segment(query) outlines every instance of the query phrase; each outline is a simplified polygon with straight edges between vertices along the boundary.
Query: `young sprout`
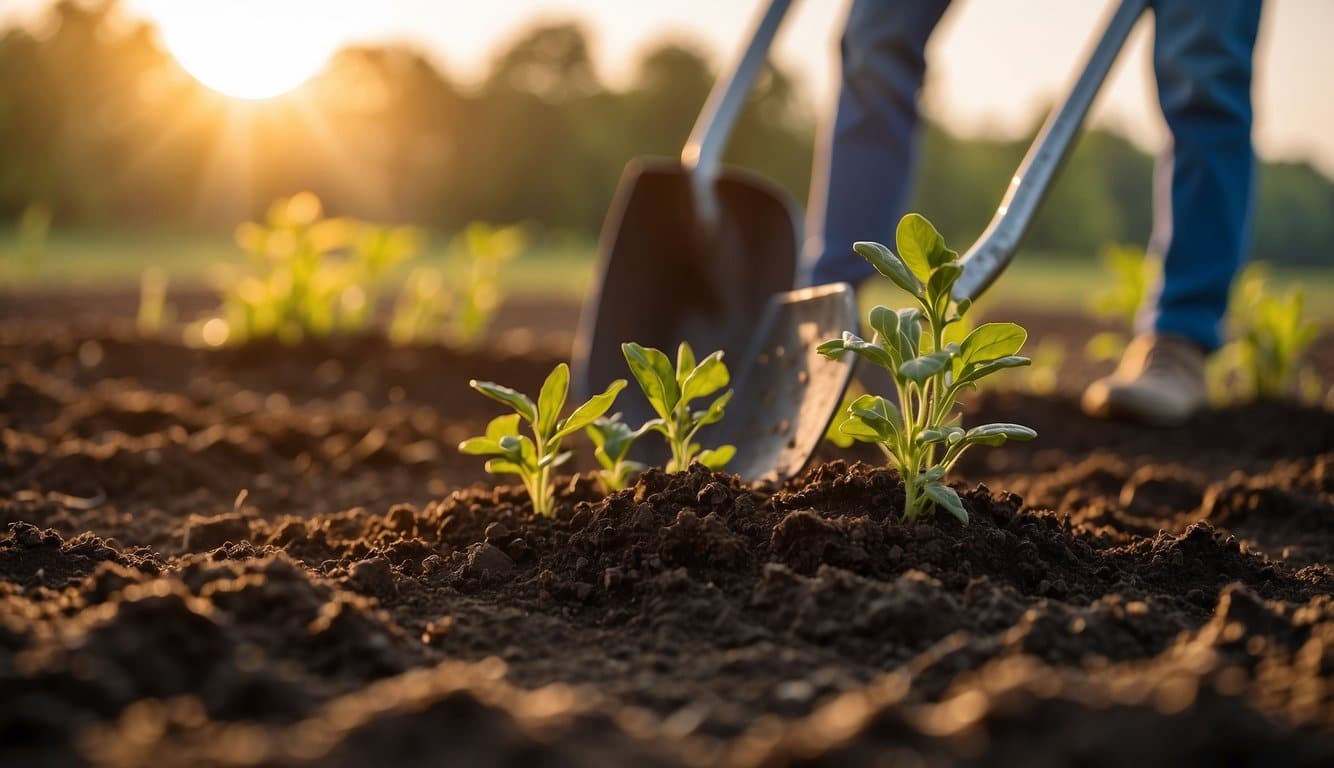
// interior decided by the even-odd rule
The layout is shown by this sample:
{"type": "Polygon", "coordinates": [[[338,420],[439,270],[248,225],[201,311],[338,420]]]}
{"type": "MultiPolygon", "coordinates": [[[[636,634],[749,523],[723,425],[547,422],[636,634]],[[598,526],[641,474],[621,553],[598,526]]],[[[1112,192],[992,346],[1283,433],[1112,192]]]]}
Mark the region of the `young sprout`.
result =
{"type": "Polygon", "coordinates": [[[644,428],[636,430],[621,421],[619,413],[609,417],[598,418],[584,430],[595,446],[595,457],[602,469],[597,473],[607,492],[621,490],[627,486],[631,476],[644,470],[644,464],[627,459],[629,451],[634,441],[644,433],[644,428]]]}
{"type": "Polygon", "coordinates": [[[898,255],[879,243],[859,242],[853,247],[881,273],[910,295],[919,306],[897,312],[881,305],[870,310],[869,321],[877,336],[870,343],[850,332],[820,345],[817,351],[832,358],[849,351],[890,372],[897,386],[897,404],[873,393],[856,398],[847,409],[839,430],[857,440],[877,444],[903,479],[905,490],[904,520],[915,520],[939,505],[967,524],[968,514],[956,492],[944,482],[947,473],[970,446],[1000,445],[1009,440],[1031,440],[1037,432],[1018,424],[996,423],[963,429],[956,408],[959,395],[982,379],[1007,368],[1028,365],[1030,361],[1017,355],[1028,334],[1015,323],[983,323],[956,342],[947,341],[946,328],[961,321],[972,302],[952,300],[951,289],[963,271],[957,253],[945,247],[942,237],[925,218],[912,213],[901,220],[896,233],[898,255]]]}
{"type": "Polygon", "coordinates": [[[488,424],[485,435],[468,439],[459,444],[459,450],[466,454],[496,456],[486,461],[485,470],[493,474],[506,473],[519,475],[529,495],[536,515],[554,516],[552,471],[570,458],[573,453],[561,450],[562,439],[589,425],[606,413],[626,383],[623,379],[614,380],[607,390],[575,408],[566,419],[558,419],[567,397],[570,375],[568,366],[562,362],[548,375],[535,404],[529,397],[512,389],[489,382],[470,380],[470,386],[482,394],[513,409],[515,413],[497,417],[488,424]],[[528,423],[532,438],[519,433],[521,420],[528,423]]]}
{"type": "Polygon", "coordinates": [[[1085,356],[1092,361],[1118,360],[1124,352],[1131,336],[1135,331],[1140,310],[1161,278],[1161,260],[1148,257],[1143,249],[1135,246],[1113,244],[1104,248],[1100,255],[1104,268],[1103,287],[1093,295],[1091,307],[1096,316],[1114,321],[1122,330],[1111,330],[1097,333],[1088,340],[1085,347],[1085,356]]]}
{"type": "Polygon", "coordinates": [[[1229,308],[1230,321],[1237,339],[1230,344],[1224,359],[1230,366],[1236,399],[1244,401],[1259,399],[1275,399],[1293,394],[1304,375],[1309,379],[1316,374],[1303,366],[1303,356],[1319,334],[1319,326],[1304,316],[1304,295],[1300,287],[1281,293],[1270,289],[1267,267],[1260,262],[1247,268],[1239,280],[1229,308]]]}
{"type": "Polygon", "coordinates": [[[728,444],[704,451],[695,440],[699,429],[722,420],[724,409],[733,394],[730,389],[717,398],[705,410],[691,411],[690,404],[693,400],[711,395],[729,384],[729,373],[718,350],[697,364],[689,344],[681,342],[675,367],[662,351],[632,343],[622,344],[622,350],[632,373],[659,418],[648,421],[641,429],[659,432],[666,438],[671,452],[671,459],[665,468],[669,472],[685,471],[694,460],[711,470],[721,469],[735,455],[735,447],[728,444]]]}
{"type": "Polygon", "coordinates": [[[271,337],[292,344],[308,337],[321,337],[360,330],[373,320],[380,281],[392,266],[411,257],[417,250],[421,234],[411,227],[383,227],[352,219],[325,217],[320,199],[307,191],[273,202],[263,223],[245,222],[235,232],[236,243],[250,255],[247,268],[230,274],[221,286],[221,316],[206,322],[219,324],[223,338],[232,342],[271,337]]]}

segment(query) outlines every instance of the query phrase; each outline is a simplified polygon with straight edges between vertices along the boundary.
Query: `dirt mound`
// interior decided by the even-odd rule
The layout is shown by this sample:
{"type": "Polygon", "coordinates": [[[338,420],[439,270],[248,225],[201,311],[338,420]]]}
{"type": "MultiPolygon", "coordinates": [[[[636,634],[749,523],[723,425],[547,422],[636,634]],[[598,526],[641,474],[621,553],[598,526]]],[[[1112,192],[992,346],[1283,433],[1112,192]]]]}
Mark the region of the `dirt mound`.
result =
{"type": "Polygon", "coordinates": [[[969,403],[968,424],[987,417],[1034,425],[1039,441],[971,455],[954,482],[973,518],[966,526],[947,516],[905,525],[901,482],[858,450],[836,451],[776,492],[756,490],[723,473],[649,471],[627,490],[605,495],[588,474],[561,479],[554,518],[534,518],[522,489],[497,485],[452,448],[497,412],[465,386],[472,375],[535,390],[556,356],[391,347],[372,337],[298,346],[205,351],[103,331],[88,336],[9,329],[0,334],[0,446],[0,754],[12,764],[238,765],[489,764],[800,765],[1329,764],[1334,739],[1334,417],[1324,411],[1270,403],[1209,414],[1182,432],[1153,432],[1085,419],[1071,399],[986,392],[969,403]]]}

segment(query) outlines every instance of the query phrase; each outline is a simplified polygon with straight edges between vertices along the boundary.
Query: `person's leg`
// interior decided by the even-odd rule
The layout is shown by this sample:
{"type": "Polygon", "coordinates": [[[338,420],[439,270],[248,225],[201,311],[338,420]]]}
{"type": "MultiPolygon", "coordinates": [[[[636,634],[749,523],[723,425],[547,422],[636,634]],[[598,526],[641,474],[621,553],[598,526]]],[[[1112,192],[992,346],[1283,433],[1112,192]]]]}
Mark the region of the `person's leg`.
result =
{"type": "Polygon", "coordinates": [[[811,238],[803,271],[808,284],[848,281],[857,284],[873,273],[872,267],[851,249],[854,241],[875,240],[892,245],[897,220],[906,212],[919,112],[916,100],[926,71],[924,53],[927,39],[948,6],[950,0],[853,0],[840,46],[842,71],[836,116],[827,136],[822,138],[810,200],[811,238]]]}
{"type": "Polygon", "coordinates": [[[1155,32],[1153,55],[1161,108],[1173,137],[1158,173],[1170,175],[1170,183],[1158,187],[1167,193],[1155,206],[1155,222],[1164,265],[1162,283],[1153,305],[1145,309],[1144,330],[1186,338],[1211,352],[1222,344],[1222,325],[1232,281],[1243,262],[1249,245],[1255,163],[1252,142],[1252,58],[1260,17],[1261,0],[1154,0],[1155,32]]]}
{"type": "Polygon", "coordinates": [[[1088,386],[1081,404],[1089,414],[1167,425],[1178,424],[1206,405],[1205,353],[1222,345],[1221,327],[1232,281],[1243,260],[1248,244],[1254,181],[1254,157],[1251,140],[1252,112],[1250,94],[1253,52],[1260,15],[1260,0],[1154,0],[1155,18],[1154,64],[1162,110],[1174,138],[1156,185],[1154,248],[1162,251],[1164,273],[1157,295],[1146,310],[1142,332],[1127,349],[1116,371],[1088,386]]]}

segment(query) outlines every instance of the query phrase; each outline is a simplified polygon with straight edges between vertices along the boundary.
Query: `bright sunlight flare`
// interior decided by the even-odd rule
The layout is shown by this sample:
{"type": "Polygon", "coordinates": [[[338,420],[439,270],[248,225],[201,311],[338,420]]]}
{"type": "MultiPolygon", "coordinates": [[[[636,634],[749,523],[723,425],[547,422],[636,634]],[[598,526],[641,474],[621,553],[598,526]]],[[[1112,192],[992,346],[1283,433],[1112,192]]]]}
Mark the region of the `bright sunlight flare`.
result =
{"type": "Polygon", "coordinates": [[[342,15],[333,10],[339,5],[311,0],[174,0],[152,4],[152,14],[159,22],[166,45],[185,70],[208,87],[232,97],[255,100],[273,97],[293,90],[319,71],[343,39],[342,15]]]}

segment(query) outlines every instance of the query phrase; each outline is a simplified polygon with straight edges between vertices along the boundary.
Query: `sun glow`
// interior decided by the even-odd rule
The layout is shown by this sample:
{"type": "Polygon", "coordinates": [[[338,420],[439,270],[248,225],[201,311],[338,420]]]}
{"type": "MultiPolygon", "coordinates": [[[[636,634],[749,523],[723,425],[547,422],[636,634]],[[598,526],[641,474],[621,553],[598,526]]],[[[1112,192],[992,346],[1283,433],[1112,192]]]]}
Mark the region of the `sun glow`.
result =
{"type": "Polygon", "coordinates": [[[335,10],[341,4],[308,0],[173,0],[154,4],[151,12],[160,26],[165,44],[186,71],[211,89],[236,98],[255,100],[277,96],[296,88],[320,70],[343,39],[339,24],[342,15],[335,10]]]}

